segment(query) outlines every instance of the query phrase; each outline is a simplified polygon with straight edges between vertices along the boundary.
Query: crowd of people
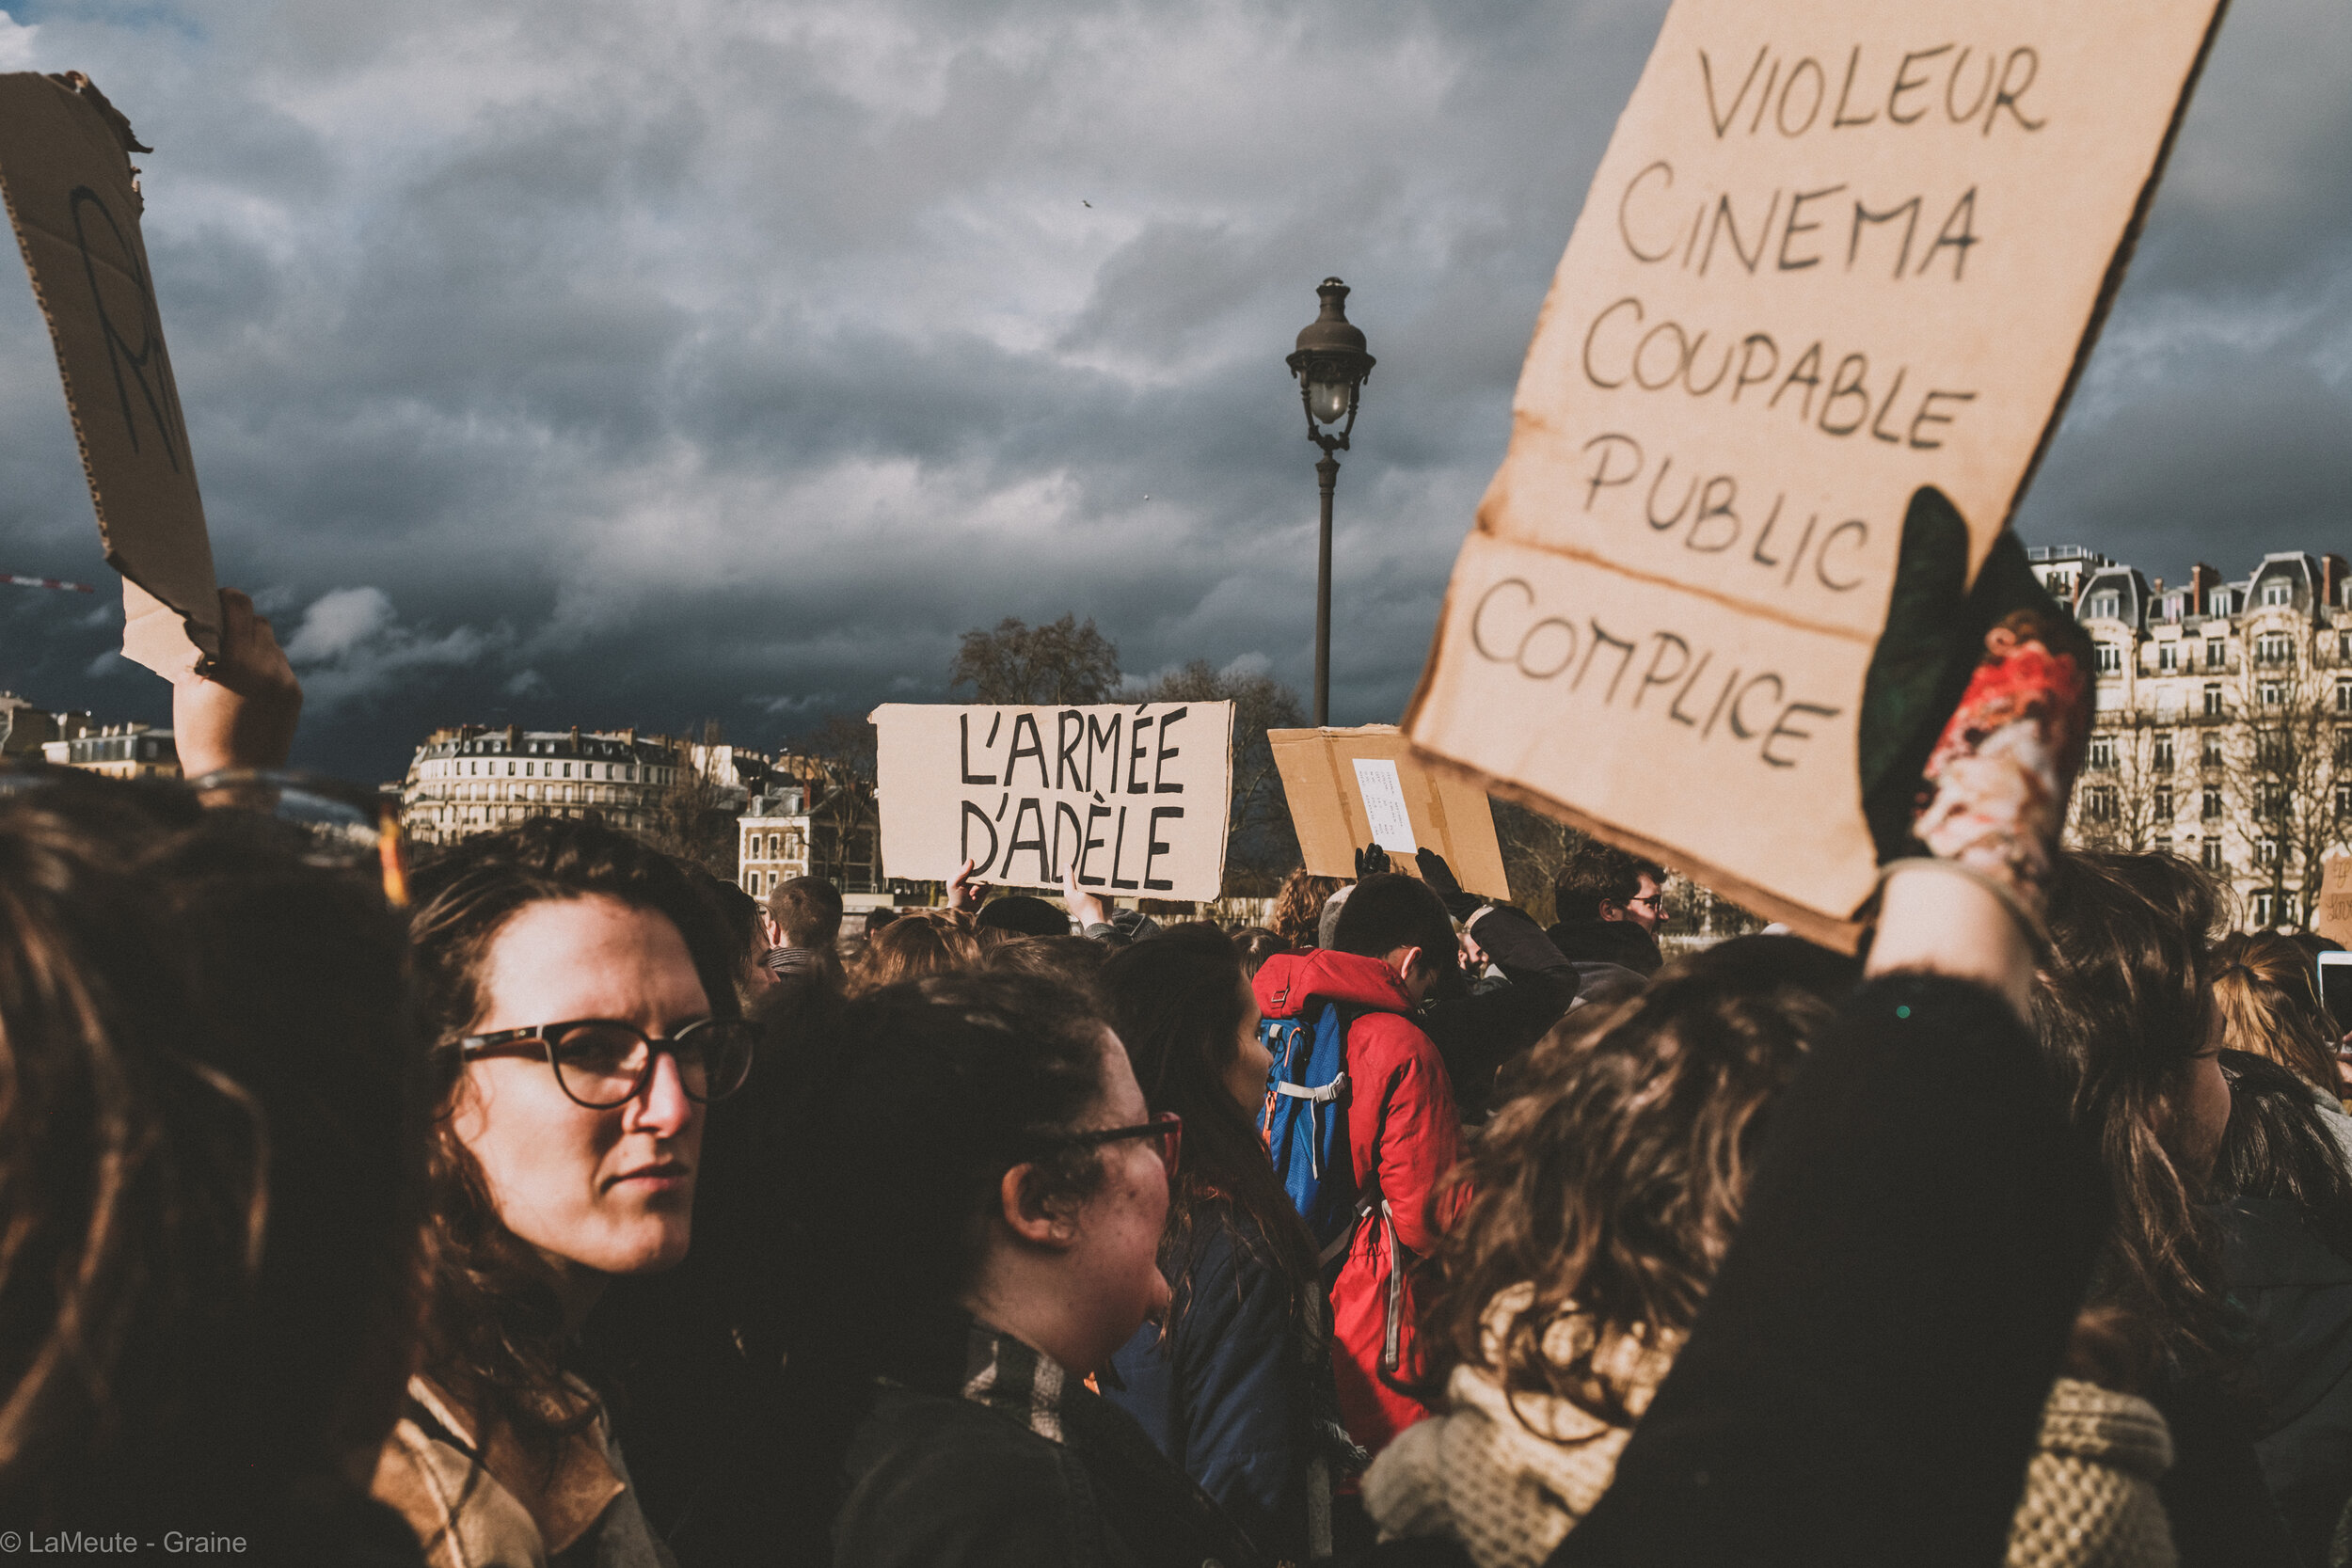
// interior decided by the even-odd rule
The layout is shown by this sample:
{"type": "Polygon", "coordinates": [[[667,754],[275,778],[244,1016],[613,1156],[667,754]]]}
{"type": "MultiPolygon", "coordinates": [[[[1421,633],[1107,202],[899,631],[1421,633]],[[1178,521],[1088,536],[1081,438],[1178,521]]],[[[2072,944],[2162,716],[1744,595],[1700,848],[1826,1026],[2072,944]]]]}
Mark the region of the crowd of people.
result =
{"type": "Polygon", "coordinates": [[[1363,855],[1353,879],[1292,875],[1263,927],[1173,922],[1065,886],[1060,901],[950,881],[944,905],[846,919],[838,889],[804,877],[759,900],[600,821],[542,818],[421,854],[364,797],[281,772],[300,693],[264,620],[229,593],[221,659],[174,689],[184,785],[31,768],[0,774],[0,1527],[36,1550],[170,1551],[354,1568],[1381,1564],[2341,1568],[2352,1560],[2352,1144],[2342,1027],[2319,1001],[2313,937],[2232,933],[2223,890],[2172,856],[2074,853],[2058,841],[2089,724],[2085,643],[2063,618],[2023,610],[1986,631],[1983,661],[1926,760],[1906,851],[1888,859],[1858,958],[1773,931],[1662,954],[1664,869],[1613,850],[1583,857],[1552,891],[1556,924],[1461,886],[1441,857],[1363,855]]]}

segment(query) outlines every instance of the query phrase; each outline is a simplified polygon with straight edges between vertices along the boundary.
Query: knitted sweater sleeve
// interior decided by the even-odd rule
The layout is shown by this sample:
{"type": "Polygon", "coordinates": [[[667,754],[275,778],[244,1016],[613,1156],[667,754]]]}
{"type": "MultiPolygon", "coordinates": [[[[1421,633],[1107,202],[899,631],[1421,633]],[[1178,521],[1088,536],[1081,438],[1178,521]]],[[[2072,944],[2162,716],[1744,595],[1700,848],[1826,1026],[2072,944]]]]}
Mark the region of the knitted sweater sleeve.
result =
{"type": "Polygon", "coordinates": [[[1621,1458],[1614,1486],[1551,1560],[1554,1565],[1805,1564],[1807,1568],[1999,1565],[2038,1426],[2104,1225],[2105,1188],[2091,1149],[2073,1132],[2025,1024],[1991,991],[1945,978],[1899,974],[1862,987],[1779,1104],[1737,1237],[1687,1345],[1621,1458]]]}

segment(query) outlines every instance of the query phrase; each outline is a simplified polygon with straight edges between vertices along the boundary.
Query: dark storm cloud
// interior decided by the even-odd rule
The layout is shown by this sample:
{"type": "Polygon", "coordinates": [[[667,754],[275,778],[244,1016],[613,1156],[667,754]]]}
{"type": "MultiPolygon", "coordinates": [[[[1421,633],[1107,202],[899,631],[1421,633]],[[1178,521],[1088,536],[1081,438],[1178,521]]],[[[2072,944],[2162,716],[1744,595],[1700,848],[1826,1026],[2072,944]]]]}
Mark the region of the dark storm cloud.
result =
{"type": "MultiPolygon", "coordinates": [[[[189,0],[138,8],[16,1],[0,33],[0,69],[87,69],[151,140],[148,234],[225,578],[260,592],[307,675],[306,760],[365,778],[394,773],[423,729],[460,719],[664,727],[711,717],[761,742],[885,697],[939,697],[957,632],[1007,616],[1093,615],[1141,673],[1200,657],[1306,681],[1311,662],[1314,456],[1282,358],[1326,273],[1344,275],[1380,361],[1341,482],[1334,709],[1343,721],[1394,718],[1423,657],[1451,558],[1502,448],[1518,361],[1592,169],[1653,39],[1664,0],[1530,6],[1500,0],[1194,0],[1113,8],[1059,0],[189,0]]],[[[2265,547],[2344,547],[2352,262],[2352,15],[2336,0],[2237,0],[2128,287],[2020,522],[2031,539],[2078,539],[2170,576],[2201,554],[2234,576],[2265,547]]],[[[0,279],[0,565],[88,578],[102,574],[72,442],[29,293],[0,279]]],[[[159,717],[159,683],[113,658],[103,601],[24,594],[0,601],[9,685],[115,716],[159,717]]]]}

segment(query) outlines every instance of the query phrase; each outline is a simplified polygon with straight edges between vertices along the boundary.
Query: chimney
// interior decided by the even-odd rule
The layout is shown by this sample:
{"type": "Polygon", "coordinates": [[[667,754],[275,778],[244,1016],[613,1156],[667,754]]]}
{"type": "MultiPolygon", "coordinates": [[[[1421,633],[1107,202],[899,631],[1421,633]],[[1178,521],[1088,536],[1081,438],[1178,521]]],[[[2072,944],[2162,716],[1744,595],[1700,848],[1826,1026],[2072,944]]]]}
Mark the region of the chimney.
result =
{"type": "Polygon", "coordinates": [[[637,730],[633,725],[624,729],[621,733],[624,743],[633,748],[637,741],[637,730]]]}
{"type": "Polygon", "coordinates": [[[2221,579],[2217,570],[2203,562],[2193,565],[2189,579],[2189,608],[2194,614],[2202,615],[2209,612],[2210,594],[2220,585],[2221,579]]]}
{"type": "Polygon", "coordinates": [[[512,753],[519,752],[521,734],[518,724],[511,723],[505,728],[505,742],[508,752],[512,753]]]}
{"type": "Polygon", "coordinates": [[[570,753],[575,755],[579,754],[580,749],[581,732],[578,725],[570,726],[569,735],[569,744],[570,753]]]}

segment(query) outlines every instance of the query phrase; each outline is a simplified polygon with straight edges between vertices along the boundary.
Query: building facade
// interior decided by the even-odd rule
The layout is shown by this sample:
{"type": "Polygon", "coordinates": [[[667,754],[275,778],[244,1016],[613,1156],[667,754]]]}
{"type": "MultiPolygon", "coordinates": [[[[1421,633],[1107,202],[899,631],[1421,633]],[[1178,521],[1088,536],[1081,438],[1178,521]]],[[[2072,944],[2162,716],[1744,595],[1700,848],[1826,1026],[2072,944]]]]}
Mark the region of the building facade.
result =
{"type": "Polygon", "coordinates": [[[2343,556],[2275,551],[2235,581],[2201,562],[2177,586],[2088,550],[2069,546],[2028,550],[2035,572],[2091,635],[2096,658],[2096,712],[2087,764],[2074,797],[2070,827],[2074,841],[2088,847],[2172,851],[2195,860],[2228,882],[2240,900],[2239,920],[2257,926],[2307,923],[2317,903],[2325,859],[2352,851],[2352,568],[2343,556]]]}
{"type": "Polygon", "coordinates": [[[448,843],[540,816],[596,816],[612,825],[639,832],[660,826],[671,797],[682,783],[683,755],[673,741],[640,737],[632,728],[615,733],[539,731],[469,725],[435,731],[417,750],[401,786],[403,826],[409,836],[421,842],[448,843]]]}
{"type": "Polygon", "coordinates": [[[45,760],[53,765],[72,767],[116,778],[180,778],[183,773],[172,731],[137,723],[92,727],[67,738],[47,740],[40,746],[45,760]]]}
{"type": "Polygon", "coordinates": [[[779,785],[747,800],[745,811],[739,818],[739,885],[755,897],[764,900],[783,881],[809,875],[812,820],[805,807],[805,791],[798,785],[779,785]]]}

